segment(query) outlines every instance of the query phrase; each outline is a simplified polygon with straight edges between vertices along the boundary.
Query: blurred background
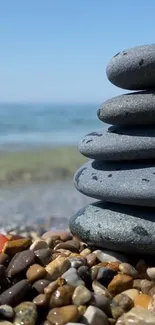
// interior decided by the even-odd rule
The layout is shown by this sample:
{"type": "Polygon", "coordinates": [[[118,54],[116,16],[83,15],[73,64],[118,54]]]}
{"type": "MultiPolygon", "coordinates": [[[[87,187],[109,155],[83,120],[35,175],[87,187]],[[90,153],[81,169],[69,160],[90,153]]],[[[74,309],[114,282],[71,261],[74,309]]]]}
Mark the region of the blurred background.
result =
{"type": "Polygon", "coordinates": [[[25,1],[17,0],[0,0],[0,225],[19,223],[44,223],[50,220],[50,226],[57,227],[67,226],[68,218],[91,200],[76,191],[73,182],[73,176],[78,167],[87,160],[78,153],[78,143],[85,134],[105,128],[105,124],[98,120],[96,112],[102,102],[123,92],[122,90],[112,85],[106,77],[106,66],[112,56],[118,52],[137,45],[141,45],[155,42],[154,29],[155,1],[151,0],[147,3],[143,0],[118,1],[106,0],[29,0],[25,1]]]}

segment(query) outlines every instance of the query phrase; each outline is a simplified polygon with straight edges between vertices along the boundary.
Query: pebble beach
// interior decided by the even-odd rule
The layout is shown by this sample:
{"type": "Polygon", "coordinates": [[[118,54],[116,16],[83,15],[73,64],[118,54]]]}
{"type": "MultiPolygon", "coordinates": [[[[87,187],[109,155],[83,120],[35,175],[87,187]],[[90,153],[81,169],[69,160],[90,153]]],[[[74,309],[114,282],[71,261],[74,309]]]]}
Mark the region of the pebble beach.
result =
{"type": "MultiPolygon", "coordinates": [[[[155,172],[154,161],[154,130],[142,132],[145,127],[145,113],[148,118],[146,122],[148,127],[154,123],[154,117],[152,113],[154,90],[139,93],[122,95],[114,99],[114,105],[110,106],[113,112],[117,112],[117,100],[122,103],[118,108],[118,114],[109,114],[108,105],[100,108],[97,115],[102,122],[128,125],[129,129],[111,128],[102,132],[93,131],[81,140],[80,152],[90,160],[79,168],[74,175],[74,182],[69,180],[75,167],[80,164],[76,149],[70,147],[65,156],[58,149],[56,162],[54,153],[47,151],[45,157],[42,152],[38,152],[36,161],[36,153],[20,154],[20,159],[15,155],[3,155],[2,166],[0,200],[1,207],[0,234],[0,325],[7,325],[120,325],[155,325],[155,278],[154,245],[154,176],[155,172]],[[127,102],[131,111],[121,117],[122,111],[127,108],[124,104],[124,97],[127,102]],[[14,166],[9,162],[8,157],[14,158],[14,166]],[[139,134],[132,128],[136,123],[139,134]],[[145,158],[152,160],[149,164],[145,158]],[[140,131],[139,125],[143,126],[140,131]],[[8,161],[7,166],[4,159],[8,161]]],[[[115,55],[110,64],[110,81],[117,85],[138,91],[142,81],[143,88],[155,87],[154,78],[150,80],[149,63],[144,68],[144,81],[139,75],[139,69],[147,59],[152,65],[151,72],[155,70],[154,56],[155,50],[155,45],[151,45],[124,51],[115,55]],[[126,75],[130,69],[129,88],[125,84],[117,64],[117,60],[121,62],[121,66],[126,75]],[[124,56],[127,56],[127,66],[123,64],[124,56]]]]}
{"type": "Polygon", "coordinates": [[[39,236],[34,232],[28,237],[20,236],[19,230],[17,235],[8,234],[7,236],[0,235],[0,321],[0,325],[24,325],[71,325],[75,324],[106,325],[115,324],[119,325],[130,324],[153,324],[155,323],[155,305],[154,301],[155,285],[155,273],[154,260],[137,256],[130,256],[110,251],[98,249],[89,246],[72,235],[69,231],[59,230],[55,231],[51,230],[39,236]]]}
{"type": "Polygon", "coordinates": [[[0,111],[0,325],[155,325],[155,47],[153,26],[155,7],[155,2],[150,1],[148,6],[144,1],[128,2],[92,1],[16,1],[1,3],[0,18],[2,30],[0,60],[1,64],[0,111]]]}

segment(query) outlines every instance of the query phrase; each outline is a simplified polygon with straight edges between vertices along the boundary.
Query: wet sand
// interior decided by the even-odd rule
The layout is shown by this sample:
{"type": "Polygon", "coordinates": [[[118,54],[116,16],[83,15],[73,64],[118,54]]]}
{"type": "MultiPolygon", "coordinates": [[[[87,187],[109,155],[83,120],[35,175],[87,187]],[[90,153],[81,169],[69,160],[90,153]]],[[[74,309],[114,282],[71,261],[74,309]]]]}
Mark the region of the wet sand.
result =
{"type": "Polygon", "coordinates": [[[75,172],[87,159],[81,155],[76,147],[64,146],[63,147],[47,148],[40,148],[26,151],[0,152],[0,227],[6,226],[19,225],[46,224],[50,227],[63,228],[68,226],[68,218],[88,203],[92,201],[91,199],[79,193],[74,187],[73,180],[73,176],[75,172]]]}
{"type": "Polygon", "coordinates": [[[80,209],[90,202],[94,201],[94,199],[89,198],[78,192],[74,187],[73,181],[58,181],[60,182],[44,183],[27,185],[19,186],[5,186],[0,189],[0,227],[13,225],[18,224],[26,224],[30,225],[36,223],[42,223],[40,224],[48,223],[49,226],[56,228],[63,228],[68,227],[68,221],[71,215],[72,215],[80,209]]]}
{"type": "Polygon", "coordinates": [[[87,159],[81,155],[76,147],[66,146],[61,147],[45,148],[34,148],[30,150],[25,150],[9,152],[0,152],[0,186],[9,185],[26,184],[35,183],[63,181],[72,179],[75,172],[81,165],[87,161],[87,159]]]}

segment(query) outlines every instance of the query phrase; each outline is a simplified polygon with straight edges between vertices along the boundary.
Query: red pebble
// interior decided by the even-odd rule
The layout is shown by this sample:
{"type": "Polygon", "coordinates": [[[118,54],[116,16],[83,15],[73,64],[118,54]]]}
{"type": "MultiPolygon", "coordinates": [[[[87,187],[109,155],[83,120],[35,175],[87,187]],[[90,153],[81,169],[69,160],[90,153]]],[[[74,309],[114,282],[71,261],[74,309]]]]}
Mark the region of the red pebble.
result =
{"type": "Polygon", "coordinates": [[[0,235],[0,254],[2,252],[4,245],[8,240],[8,239],[5,235],[1,234],[0,235]]]}

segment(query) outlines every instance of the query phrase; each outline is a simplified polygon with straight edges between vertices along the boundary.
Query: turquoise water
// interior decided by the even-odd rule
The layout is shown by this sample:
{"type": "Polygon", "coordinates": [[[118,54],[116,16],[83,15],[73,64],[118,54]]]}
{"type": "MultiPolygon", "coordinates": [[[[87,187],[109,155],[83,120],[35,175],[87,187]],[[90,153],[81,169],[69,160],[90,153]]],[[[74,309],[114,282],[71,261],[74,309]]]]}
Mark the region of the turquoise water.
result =
{"type": "Polygon", "coordinates": [[[68,145],[77,144],[81,137],[90,132],[100,129],[104,127],[104,123],[98,120],[97,115],[98,104],[76,104],[72,105],[54,104],[22,104],[0,103],[0,150],[10,150],[25,149],[25,147],[32,148],[40,146],[45,146],[68,145]]]}

